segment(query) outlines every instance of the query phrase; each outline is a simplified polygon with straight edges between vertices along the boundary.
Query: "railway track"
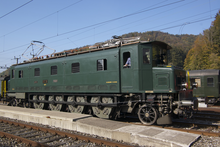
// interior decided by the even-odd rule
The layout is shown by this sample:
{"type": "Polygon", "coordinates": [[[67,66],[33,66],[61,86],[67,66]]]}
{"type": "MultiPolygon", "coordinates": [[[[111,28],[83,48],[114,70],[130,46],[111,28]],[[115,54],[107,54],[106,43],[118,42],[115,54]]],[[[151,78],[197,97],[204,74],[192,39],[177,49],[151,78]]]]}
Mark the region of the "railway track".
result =
{"type": "Polygon", "coordinates": [[[37,126],[26,124],[8,120],[2,119],[0,119],[0,136],[4,137],[11,138],[18,140],[18,142],[24,143],[28,146],[40,147],[59,146],[65,145],[68,144],[72,145],[75,144],[75,146],[81,146],[85,145],[89,143],[95,144],[95,146],[100,146],[105,145],[103,146],[131,147],[131,145],[125,144],[118,142],[101,139],[89,136],[82,136],[84,135],[70,133],[56,130],[37,126]]]}

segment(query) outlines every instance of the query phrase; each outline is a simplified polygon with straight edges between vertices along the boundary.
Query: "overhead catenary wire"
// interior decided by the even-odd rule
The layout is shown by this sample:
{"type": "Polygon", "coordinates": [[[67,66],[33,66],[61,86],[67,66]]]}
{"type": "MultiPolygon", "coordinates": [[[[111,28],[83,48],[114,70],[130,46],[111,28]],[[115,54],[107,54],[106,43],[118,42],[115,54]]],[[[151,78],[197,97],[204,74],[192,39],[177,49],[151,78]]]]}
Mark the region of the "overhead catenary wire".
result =
{"type": "Polygon", "coordinates": [[[168,6],[171,5],[182,2],[185,0],[181,0],[174,2],[170,3],[160,6],[159,6],[145,10],[140,11],[129,14],[119,17],[105,21],[91,25],[76,29],[62,33],[52,36],[42,39],[41,41],[53,38],[59,36],[60,36],[74,32],[88,28],[89,28],[99,25],[107,23],[121,19],[131,16],[145,12],[161,8],[162,7],[168,6]]]}
{"type": "MultiPolygon", "coordinates": [[[[155,7],[148,9],[142,10],[129,14],[119,17],[105,21],[91,25],[77,29],[66,32],[45,38],[40,40],[41,41],[42,41],[56,37],[60,36],[74,32],[85,29],[90,28],[92,27],[101,25],[107,23],[118,20],[124,18],[138,14],[149,11],[161,8],[162,7],[164,7],[172,5],[178,3],[182,2],[185,0],[180,0],[178,1],[177,1],[170,3],[155,7]]],[[[50,14],[29,24],[21,28],[19,30],[25,27],[34,23],[50,16],[57,13],[57,11],[55,12],[50,14]]],[[[73,5],[78,3],[83,0],[81,0],[79,1],[59,10],[60,11],[61,11],[73,5]]],[[[18,47],[16,47],[6,50],[8,51],[28,45],[29,44],[25,44],[18,47]]],[[[12,32],[11,32],[7,34],[4,35],[7,35],[14,32],[14,31],[12,32]]],[[[14,30],[17,31],[18,29],[16,30],[14,30]]],[[[4,52],[6,52],[5,50],[4,52]]]]}
{"type": "Polygon", "coordinates": [[[5,34],[4,35],[0,37],[1,38],[8,35],[20,30],[33,24],[40,21],[53,15],[58,13],[59,12],[64,10],[74,5],[75,5],[80,2],[84,0],[80,0],[78,1],[73,3],[59,10],[57,10],[57,11],[52,13],[45,16],[30,23],[21,27],[10,32],[5,34]]]}
{"type": "Polygon", "coordinates": [[[0,19],[1,19],[6,16],[15,11],[23,7],[33,1],[34,0],[31,0],[26,3],[22,5],[11,11],[7,13],[0,17],[0,19]]]}

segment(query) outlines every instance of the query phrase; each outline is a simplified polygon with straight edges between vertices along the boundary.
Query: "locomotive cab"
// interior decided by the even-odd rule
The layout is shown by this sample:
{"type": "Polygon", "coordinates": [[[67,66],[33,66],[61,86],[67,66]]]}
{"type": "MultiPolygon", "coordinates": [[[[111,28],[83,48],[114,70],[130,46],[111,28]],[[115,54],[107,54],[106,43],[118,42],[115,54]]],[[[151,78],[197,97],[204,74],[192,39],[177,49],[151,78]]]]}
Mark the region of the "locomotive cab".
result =
{"type": "MultiPolygon", "coordinates": [[[[132,97],[128,100],[131,104],[133,100],[133,106],[137,105],[132,96],[135,95],[141,97],[141,100],[139,100],[139,106],[136,111],[138,115],[141,122],[148,125],[155,123],[160,124],[171,124],[171,114],[183,115],[183,111],[179,108],[192,108],[192,106],[197,109],[197,103],[194,99],[192,95],[192,90],[189,90],[186,78],[186,72],[181,68],[170,65],[168,65],[168,53],[171,47],[165,43],[158,41],[154,41],[152,42],[142,42],[137,46],[133,45],[129,46],[121,47],[121,88],[122,93],[128,93],[127,97],[132,97]],[[126,64],[126,60],[129,56],[131,61],[131,66],[128,68],[124,68],[123,65],[126,64]]],[[[131,112],[132,107],[128,107],[126,112],[131,112]]]]}

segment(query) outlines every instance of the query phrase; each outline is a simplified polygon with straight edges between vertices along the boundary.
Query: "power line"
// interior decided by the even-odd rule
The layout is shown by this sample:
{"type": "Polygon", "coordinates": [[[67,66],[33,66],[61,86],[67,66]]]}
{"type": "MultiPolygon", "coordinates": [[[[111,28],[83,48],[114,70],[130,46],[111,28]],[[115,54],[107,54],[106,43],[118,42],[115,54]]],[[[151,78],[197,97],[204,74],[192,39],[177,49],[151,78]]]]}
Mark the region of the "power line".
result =
{"type": "Polygon", "coordinates": [[[107,23],[118,20],[124,18],[134,15],[145,12],[156,9],[167,6],[175,4],[181,2],[185,1],[183,0],[181,0],[171,3],[160,6],[145,10],[140,11],[126,15],[112,19],[98,23],[91,25],[87,26],[77,29],[69,31],[59,34],[45,38],[40,41],[50,39],[55,37],[60,36],[74,32],[88,28],[89,28],[99,25],[107,23]]]}
{"type": "Polygon", "coordinates": [[[17,10],[24,6],[33,1],[34,0],[30,0],[30,1],[24,4],[13,10],[7,13],[0,17],[0,19],[4,17],[17,10]]]}
{"type": "MultiPolygon", "coordinates": [[[[134,15],[145,12],[150,11],[155,9],[159,9],[159,8],[171,5],[182,2],[185,0],[180,0],[178,1],[166,4],[152,8],[145,10],[143,10],[129,14],[119,17],[112,19],[106,21],[91,25],[77,29],[66,32],[52,36],[45,38],[39,41],[41,41],[49,39],[60,36],[71,33],[77,31],[89,28],[100,25],[114,21],[124,18],[134,15]]],[[[23,28],[38,21],[43,19],[49,16],[57,13],[58,11],[55,12],[50,14],[38,20],[27,25],[23,27],[22,28],[23,28]]],[[[66,7],[59,10],[60,11],[61,11],[69,7],[78,3],[83,0],[81,0],[77,2],[66,7]]],[[[26,44],[24,45],[20,45],[22,46],[12,48],[6,51],[17,49],[16,48],[22,47],[28,45],[26,44]]],[[[18,29],[12,32],[18,31],[17,30],[22,29],[20,28],[18,29]]],[[[9,33],[5,35],[11,34],[9,33]]]]}
{"type": "Polygon", "coordinates": [[[13,33],[24,28],[33,24],[48,17],[52,15],[57,14],[57,13],[66,9],[82,1],[83,0],[80,0],[76,2],[61,9],[57,11],[43,17],[39,19],[37,19],[37,20],[30,23],[21,27],[6,34],[0,37],[1,38],[5,36],[13,33]]]}
{"type": "MultiPolygon", "coordinates": [[[[187,25],[200,22],[203,21],[207,21],[205,20],[213,19],[209,17],[210,18],[207,18],[195,21],[191,22],[184,23],[186,24],[184,25],[187,25]]],[[[161,29],[159,29],[159,31],[173,28],[182,26],[183,24],[178,24],[180,25],[177,25],[165,28],[161,29]]]]}

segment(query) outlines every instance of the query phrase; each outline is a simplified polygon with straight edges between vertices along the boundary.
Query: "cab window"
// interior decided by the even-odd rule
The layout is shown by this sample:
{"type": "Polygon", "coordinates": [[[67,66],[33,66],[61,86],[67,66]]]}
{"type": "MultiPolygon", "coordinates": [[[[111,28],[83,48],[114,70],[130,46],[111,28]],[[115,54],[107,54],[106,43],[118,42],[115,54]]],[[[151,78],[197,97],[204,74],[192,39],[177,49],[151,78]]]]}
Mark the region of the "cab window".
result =
{"type": "Polygon", "coordinates": [[[131,66],[131,57],[130,59],[131,55],[130,52],[124,52],[123,55],[123,62],[124,68],[130,68],[131,66]]]}
{"type": "Polygon", "coordinates": [[[150,64],[150,49],[148,48],[143,48],[143,64],[150,64]]]}
{"type": "Polygon", "coordinates": [[[168,65],[168,61],[167,54],[168,54],[166,49],[161,48],[159,45],[154,44],[152,48],[153,54],[153,58],[152,56],[153,60],[153,66],[164,65],[168,65]]]}
{"type": "Polygon", "coordinates": [[[15,78],[15,70],[12,70],[12,74],[11,72],[12,75],[12,78],[15,78]]]}
{"type": "Polygon", "coordinates": [[[19,78],[23,78],[23,70],[19,70],[19,78]]]}

